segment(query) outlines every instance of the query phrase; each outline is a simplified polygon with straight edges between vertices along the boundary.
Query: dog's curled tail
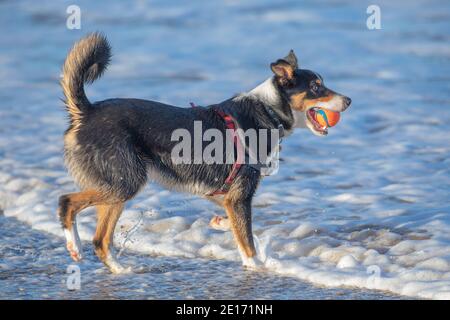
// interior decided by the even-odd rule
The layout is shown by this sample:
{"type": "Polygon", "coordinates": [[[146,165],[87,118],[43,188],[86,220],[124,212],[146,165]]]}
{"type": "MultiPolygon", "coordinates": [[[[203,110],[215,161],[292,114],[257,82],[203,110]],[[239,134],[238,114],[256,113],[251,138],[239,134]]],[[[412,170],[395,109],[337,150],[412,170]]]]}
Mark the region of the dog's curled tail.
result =
{"type": "Polygon", "coordinates": [[[106,69],[111,57],[111,48],[105,36],[100,33],[92,33],[79,41],[75,44],[69,53],[64,63],[61,84],[65,97],[65,103],[67,111],[69,112],[72,123],[81,120],[83,115],[91,105],[85,94],[84,87],[84,83],[91,83],[102,75],[106,69]]]}

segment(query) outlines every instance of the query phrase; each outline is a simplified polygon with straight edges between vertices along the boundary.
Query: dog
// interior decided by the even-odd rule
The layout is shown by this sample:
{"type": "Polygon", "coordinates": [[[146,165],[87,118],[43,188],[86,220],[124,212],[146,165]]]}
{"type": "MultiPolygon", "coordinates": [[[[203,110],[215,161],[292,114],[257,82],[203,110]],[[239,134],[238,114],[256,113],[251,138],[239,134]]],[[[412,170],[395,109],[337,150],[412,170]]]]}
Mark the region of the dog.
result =
{"type": "Polygon", "coordinates": [[[329,89],[325,85],[322,77],[315,72],[299,68],[296,54],[291,50],[287,56],[270,64],[272,76],[252,90],[211,106],[192,108],[183,108],[152,101],[137,99],[110,99],[93,103],[88,100],[84,90],[84,84],[91,83],[100,77],[110,63],[111,49],[106,37],[100,33],[93,33],[82,39],[74,45],[64,62],[61,83],[69,116],[69,126],[64,135],[64,155],[66,167],[80,188],[80,192],[62,195],[59,199],[58,214],[66,238],[67,248],[74,261],[82,260],[81,242],[77,232],[76,215],[85,208],[96,206],[97,223],[93,244],[96,255],[113,273],[130,272],[131,268],[124,268],[117,260],[113,246],[114,229],[127,201],[133,198],[150,179],[168,188],[201,196],[223,207],[227,217],[215,217],[210,224],[218,229],[231,229],[244,266],[252,268],[258,266],[252,231],[252,199],[262,176],[257,167],[243,164],[238,168],[232,163],[195,164],[175,163],[171,155],[175,143],[171,137],[173,131],[181,128],[192,133],[195,121],[201,121],[204,130],[215,129],[224,132],[229,128],[226,117],[239,127],[245,129],[283,130],[285,138],[296,128],[307,128],[317,136],[327,136],[327,128],[320,125],[315,119],[316,107],[342,112],[348,108],[351,102],[350,98],[329,89]],[[225,180],[230,180],[226,189],[222,190],[225,180]],[[235,176],[229,179],[231,170],[235,176]]]}

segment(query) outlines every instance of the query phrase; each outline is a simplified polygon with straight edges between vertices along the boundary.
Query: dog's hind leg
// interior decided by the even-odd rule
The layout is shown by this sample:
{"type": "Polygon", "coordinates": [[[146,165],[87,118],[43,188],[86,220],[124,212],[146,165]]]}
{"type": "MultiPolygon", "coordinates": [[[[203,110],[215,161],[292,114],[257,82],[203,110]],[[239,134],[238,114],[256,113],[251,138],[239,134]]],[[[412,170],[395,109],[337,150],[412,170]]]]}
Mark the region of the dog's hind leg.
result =
{"type": "Polygon", "coordinates": [[[78,234],[76,220],[76,215],[82,210],[86,208],[105,201],[105,197],[99,192],[91,190],[75,193],[67,194],[60,197],[59,200],[58,214],[61,222],[66,239],[66,247],[74,261],[79,261],[82,259],[81,242],[78,234]]]}
{"type": "Polygon", "coordinates": [[[97,227],[93,242],[95,251],[96,254],[99,258],[109,269],[113,273],[122,273],[131,271],[130,269],[126,269],[117,261],[113,245],[113,237],[115,228],[118,220],[123,210],[124,206],[123,201],[118,203],[109,205],[97,205],[97,227]]]}
{"type": "MultiPolygon", "coordinates": [[[[227,217],[215,215],[210,221],[209,226],[213,229],[223,231],[229,231],[230,229],[229,219],[225,218],[227,217]]],[[[210,201],[223,208],[224,208],[224,198],[221,194],[220,196],[207,196],[206,199],[210,201]]]]}

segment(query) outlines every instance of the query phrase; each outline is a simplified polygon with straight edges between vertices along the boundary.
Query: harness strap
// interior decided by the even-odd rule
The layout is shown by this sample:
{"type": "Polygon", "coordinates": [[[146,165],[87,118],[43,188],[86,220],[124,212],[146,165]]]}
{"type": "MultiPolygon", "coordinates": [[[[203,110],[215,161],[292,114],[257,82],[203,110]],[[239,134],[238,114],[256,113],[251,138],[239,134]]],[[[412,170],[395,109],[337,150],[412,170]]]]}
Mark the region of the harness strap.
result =
{"type": "Polygon", "coordinates": [[[229,190],[241,167],[245,160],[245,151],[242,145],[237,132],[238,126],[236,120],[230,115],[223,112],[222,110],[214,109],[215,112],[223,118],[227,129],[232,130],[233,138],[233,142],[236,147],[237,153],[237,159],[233,164],[230,172],[228,176],[225,180],[223,185],[217,190],[208,195],[213,195],[226,194],[229,190]]]}
{"type": "MultiPolygon", "coordinates": [[[[237,122],[232,116],[216,108],[212,109],[224,120],[226,128],[232,130],[233,138],[233,142],[236,147],[237,153],[237,159],[233,164],[230,172],[223,184],[220,188],[211,193],[207,194],[209,196],[220,195],[225,194],[228,192],[242,165],[245,161],[245,151],[239,138],[237,131],[238,127],[237,122]]],[[[193,108],[197,107],[192,101],[190,104],[193,108]]]]}

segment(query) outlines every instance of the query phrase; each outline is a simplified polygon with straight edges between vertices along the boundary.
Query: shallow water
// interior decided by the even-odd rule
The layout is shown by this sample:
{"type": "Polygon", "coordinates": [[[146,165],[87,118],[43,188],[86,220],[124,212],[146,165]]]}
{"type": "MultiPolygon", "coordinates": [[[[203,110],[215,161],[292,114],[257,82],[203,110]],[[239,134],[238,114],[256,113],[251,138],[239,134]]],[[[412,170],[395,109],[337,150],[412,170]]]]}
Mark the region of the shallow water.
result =
{"type": "MultiPolygon", "coordinates": [[[[1,296],[18,298],[24,295],[35,298],[47,293],[50,297],[161,297],[235,297],[233,289],[223,292],[209,272],[213,270],[227,288],[243,289],[241,297],[304,298],[328,298],[344,291],[343,297],[393,297],[364,290],[377,289],[411,297],[432,298],[450,298],[450,147],[447,124],[450,120],[450,36],[450,14],[447,1],[378,1],[382,11],[382,30],[370,31],[365,27],[366,9],[370,2],[332,1],[281,2],[275,5],[268,1],[208,3],[155,1],[147,4],[142,1],[119,2],[106,6],[97,2],[79,1],[82,12],[82,30],[65,29],[66,8],[72,2],[0,2],[0,94],[0,207],[4,212],[3,224],[11,236],[2,235],[0,270],[2,277],[1,296]],[[278,174],[264,180],[255,198],[254,229],[267,272],[263,274],[242,271],[231,234],[208,229],[208,223],[213,214],[224,214],[204,200],[164,190],[152,183],[128,206],[119,222],[115,243],[124,252],[121,258],[128,265],[148,265],[149,271],[121,282],[121,278],[107,275],[91,254],[82,265],[87,281],[83,290],[69,294],[59,286],[69,259],[62,245],[62,232],[55,216],[57,196],[77,190],[64,168],[62,158],[62,135],[66,127],[66,115],[59,99],[63,96],[58,84],[61,66],[69,47],[84,34],[97,30],[106,32],[113,47],[113,61],[105,76],[86,90],[91,101],[115,97],[149,98],[186,107],[191,100],[202,106],[223,100],[238,92],[249,90],[270,76],[268,64],[294,48],[299,58],[301,67],[315,70],[322,75],[327,86],[353,98],[352,106],[326,138],[319,138],[304,130],[295,133],[283,142],[281,169],[278,174]],[[171,272],[173,279],[152,270],[169,269],[176,265],[184,266],[171,272]],[[188,289],[192,283],[208,283],[211,287],[188,289]],[[188,295],[178,291],[175,282],[180,282],[188,295]],[[360,288],[356,290],[334,289],[341,286],[360,288]],[[317,288],[302,281],[329,288],[317,288]],[[157,281],[157,286],[141,287],[157,281]]],[[[79,219],[82,240],[91,241],[95,224],[93,210],[86,210],[79,219]]]]}
{"type": "Polygon", "coordinates": [[[128,265],[133,265],[136,271],[131,275],[112,275],[99,263],[91,250],[87,254],[84,262],[80,264],[80,287],[75,289],[71,286],[70,274],[66,272],[73,264],[63,249],[63,239],[31,230],[28,226],[14,219],[0,216],[0,229],[4,231],[0,235],[0,254],[2,261],[0,268],[0,279],[2,286],[0,293],[0,299],[400,299],[400,297],[384,292],[350,289],[327,289],[311,285],[293,278],[275,275],[268,272],[253,272],[243,270],[239,263],[219,260],[201,259],[184,259],[167,257],[143,256],[127,253],[122,256],[122,261],[128,265]]]}

